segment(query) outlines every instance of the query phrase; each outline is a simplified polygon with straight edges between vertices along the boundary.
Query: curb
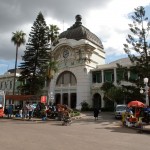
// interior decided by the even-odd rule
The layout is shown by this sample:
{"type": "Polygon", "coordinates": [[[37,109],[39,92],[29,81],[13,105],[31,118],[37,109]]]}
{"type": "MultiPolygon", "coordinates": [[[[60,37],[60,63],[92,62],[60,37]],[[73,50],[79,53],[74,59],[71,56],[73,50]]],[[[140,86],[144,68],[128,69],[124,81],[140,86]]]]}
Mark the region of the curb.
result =
{"type": "MultiPolygon", "coordinates": [[[[35,122],[45,122],[43,123],[50,121],[58,121],[54,119],[49,119],[49,118],[44,121],[42,119],[42,118],[37,119],[37,118],[26,119],[18,118],[15,117],[10,119],[14,120],[23,121],[35,122]]],[[[81,115],[79,116],[71,117],[72,120],[75,120],[80,119],[85,116],[87,115],[81,115]]]]}

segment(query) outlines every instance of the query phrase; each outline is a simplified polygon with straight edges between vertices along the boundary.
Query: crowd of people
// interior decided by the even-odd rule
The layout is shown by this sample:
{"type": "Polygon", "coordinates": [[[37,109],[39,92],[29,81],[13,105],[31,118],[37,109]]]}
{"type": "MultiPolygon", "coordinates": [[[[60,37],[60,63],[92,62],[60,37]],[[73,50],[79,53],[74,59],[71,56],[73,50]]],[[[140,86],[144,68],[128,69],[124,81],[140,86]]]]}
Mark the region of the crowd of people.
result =
{"type": "Polygon", "coordinates": [[[34,116],[33,115],[34,109],[32,104],[27,102],[24,106],[20,107],[22,106],[18,106],[17,111],[18,112],[14,113],[14,105],[13,104],[9,104],[7,109],[7,113],[9,119],[10,118],[15,115],[16,117],[27,118],[32,119],[30,118],[34,116]]]}
{"type": "Polygon", "coordinates": [[[58,104],[58,105],[53,104],[49,105],[45,103],[45,104],[40,102],[37,104],[36,105],[36,106],[29,102],[26,103],[26,104],[21,107],[21,106],[18,107],[16,112],[14,114],[14,106],[15,105],[11,104],[7,107],[7,112],[8,118],[10,118],[15,115],[15,117],[19,117],[25,119],[31,119],[33,117],[41,118],[46,119],[47,117],[55,119],[56,117],[58,118],[59,116],[60,120],[65,116],[69,116],[70,115],[69,112],[71,111],[68,111],[68,107],[66,105],[62,105],[58,104]]]}

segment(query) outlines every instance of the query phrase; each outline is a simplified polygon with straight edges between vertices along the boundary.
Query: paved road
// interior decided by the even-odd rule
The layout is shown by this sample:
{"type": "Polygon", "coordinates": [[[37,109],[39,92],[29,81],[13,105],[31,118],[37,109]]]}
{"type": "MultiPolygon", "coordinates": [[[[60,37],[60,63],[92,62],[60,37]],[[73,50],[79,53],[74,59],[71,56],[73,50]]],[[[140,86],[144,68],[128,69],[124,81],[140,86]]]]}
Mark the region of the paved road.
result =
{"type": "Polygon", "coordinates": [[[62,126],[60,121],[46,121],[48,122],[23,121],[3,119],[0,119],[0,150],[142,150],[140,149],[147,150],[150,148],[149,144],[150,140],[150,135],[145,133],[141,134],[135,130],[123,127],[122,128],[119,120],[115,120],[111,113],[102,113],[100,116],[98,121],[94,121],[93,117],[91,113],[85,114],[81,119],[73,120],[73,123],[69,126],[62,126]]]}

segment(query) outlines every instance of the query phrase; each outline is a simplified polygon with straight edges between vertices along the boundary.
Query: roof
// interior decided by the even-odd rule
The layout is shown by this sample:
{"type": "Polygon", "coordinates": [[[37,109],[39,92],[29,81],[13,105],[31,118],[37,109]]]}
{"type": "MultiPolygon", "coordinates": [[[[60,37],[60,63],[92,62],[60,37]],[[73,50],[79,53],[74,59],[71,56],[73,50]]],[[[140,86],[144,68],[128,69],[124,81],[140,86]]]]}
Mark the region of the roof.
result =
{"type": "Polygon", "coordinates": [[[97,68],[96,68],[91,71],[96,71],[104,69],[112,69],[117,67],[117,64],[119,64],[124,67],[128,67],[133,65],[130,60],[129,58],[123,58],[119,59],[115,61],[111,62],[108,64],[98,65],[97,68]]]}
{"type": "Polygon", "coordinates": [[[83,39],[85,39],[103,48],[103,46],[101,40],[93,33],[88,29],[82,25],[81,19],[82,19],[81,15],[76,15],[76,21],[74,25],[69,28],[65,31],[63,32],[59,35],[59,39],[63,38],[72,39],[78,40],[83,39]]]}

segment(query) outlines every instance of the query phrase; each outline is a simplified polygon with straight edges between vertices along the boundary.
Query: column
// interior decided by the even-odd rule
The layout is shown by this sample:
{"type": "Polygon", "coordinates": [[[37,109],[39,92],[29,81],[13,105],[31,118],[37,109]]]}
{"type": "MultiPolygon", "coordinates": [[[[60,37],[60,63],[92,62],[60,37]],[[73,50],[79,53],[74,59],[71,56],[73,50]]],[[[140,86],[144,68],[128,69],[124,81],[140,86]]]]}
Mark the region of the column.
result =
{"type": "Polygon", "coordinates": [[[101,97],[101,108],[104,108],[105,106],[104,99],[103,101],[104,95],[102,92],[101,97]]]}
{"type": "Polygon", "coordinates": [[[63,91],[62,93],[63,84],[61,84],[61,88],[60,97],[61,95],[60,100],[60,104],[64,103],[63,102],[62,99],[63,101],[63,91]]]}
{"type": "Polygon", "coordinates": [[[114,68],[114,84],[117,84],[117,77],[116,68],[114,68]]]}
{"type": "Polygon", "coordinates": [[[71,102],[69,101],[71,100],[70,97],[70,84],[69,82],[68,94],[68,106],[70,107],[71,102]]]}
{"type": "Polygon", "coordinates": [[[102,78],[102,85],[104,82],[104,70],[101,70],[102,78]]]}
{"type": "MultiPolygon", "coordinates": [[[[127,72],[128,76],[128,80],[130,77],[130,71],[127,72]]],[[[128,66],[128,68],[129,68],[129,67],[128,66]]]]}

